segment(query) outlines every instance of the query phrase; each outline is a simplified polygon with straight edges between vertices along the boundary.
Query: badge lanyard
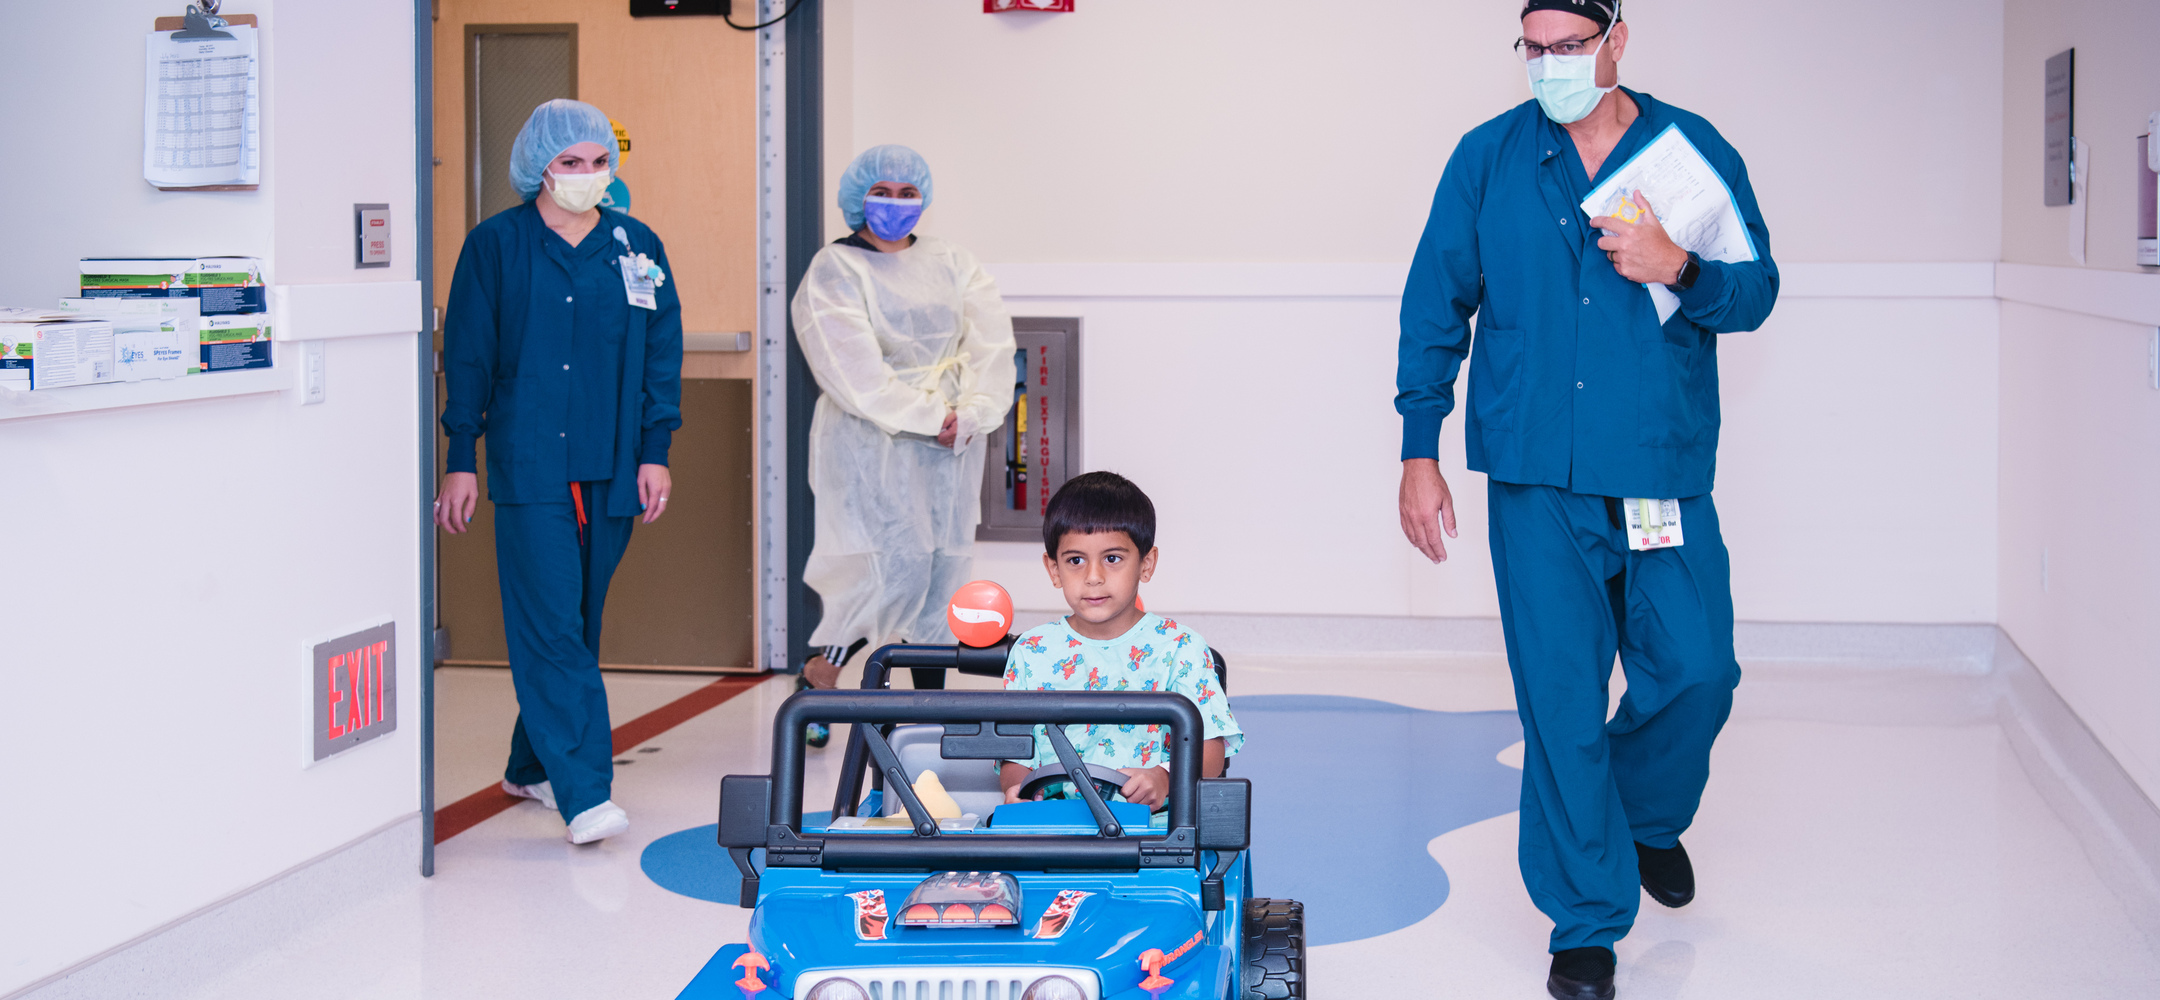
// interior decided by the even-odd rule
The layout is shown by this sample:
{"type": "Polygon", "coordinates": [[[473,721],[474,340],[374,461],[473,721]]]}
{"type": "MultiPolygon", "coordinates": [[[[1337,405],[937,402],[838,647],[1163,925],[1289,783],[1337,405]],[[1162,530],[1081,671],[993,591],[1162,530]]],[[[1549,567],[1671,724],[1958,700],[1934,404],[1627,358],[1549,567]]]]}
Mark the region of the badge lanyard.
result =
{"type": "Polygon", "coordinates": [[[1629,498],[1618,501],[1623,510],[1629,548],[1638,552],[1684,545],[1679,499],[1629,498]]]}
{"type": "Polygon", "coordinates": [[[632,253],[624,227],[616,226],[612,233],[623,246],[625,254],[617,259],[623,278],[627,300],[630,306],[651,310],[657,309],[657,287],[667,279],[660,267],[643,253],[632,253]]]}

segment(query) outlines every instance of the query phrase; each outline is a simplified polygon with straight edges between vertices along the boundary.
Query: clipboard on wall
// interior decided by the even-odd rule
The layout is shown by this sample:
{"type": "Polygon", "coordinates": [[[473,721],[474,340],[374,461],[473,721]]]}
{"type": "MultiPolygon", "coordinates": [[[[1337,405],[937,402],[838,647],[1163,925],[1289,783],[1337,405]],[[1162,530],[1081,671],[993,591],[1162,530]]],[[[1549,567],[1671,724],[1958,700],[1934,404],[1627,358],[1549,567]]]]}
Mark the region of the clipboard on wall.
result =
{"type": "Polygon", "coordinates": [[[162,191],[253,191],[260,187],[260,120],[259,27],[256,15],[217,16],[218,0],[197,0],[183,17],[158,17],[146,38],[143,167],[145,181],[162,191]]]}

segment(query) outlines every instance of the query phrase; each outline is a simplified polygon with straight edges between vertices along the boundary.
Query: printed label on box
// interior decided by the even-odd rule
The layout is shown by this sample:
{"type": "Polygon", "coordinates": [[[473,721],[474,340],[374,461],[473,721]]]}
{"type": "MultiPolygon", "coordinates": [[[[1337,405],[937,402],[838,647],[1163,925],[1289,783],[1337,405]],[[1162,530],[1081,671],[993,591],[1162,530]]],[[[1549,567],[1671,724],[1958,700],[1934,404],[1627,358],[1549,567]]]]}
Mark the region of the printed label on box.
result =
{"type": "Polygon", "coordinates": [[[201,323],[199,360],[202,372],[208,374],[273,367],[269,328],[260,314],[224,316],[203,316],[201,323]]]}

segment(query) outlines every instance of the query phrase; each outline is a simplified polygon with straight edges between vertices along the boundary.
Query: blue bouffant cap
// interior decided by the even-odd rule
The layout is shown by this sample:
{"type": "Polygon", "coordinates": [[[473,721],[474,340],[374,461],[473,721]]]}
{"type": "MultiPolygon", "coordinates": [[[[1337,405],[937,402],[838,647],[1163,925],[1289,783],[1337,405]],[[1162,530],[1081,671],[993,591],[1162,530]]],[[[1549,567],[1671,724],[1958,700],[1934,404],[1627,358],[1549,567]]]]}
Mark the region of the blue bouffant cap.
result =
{"type": "Polygon", "coordinates": [[[850,231],[860,230],[865,225],[864,200],[872,186],[881,181],[910,184],[920,189],[925,209],[930,205],[932,197],[932,177],[926,161],[910,147],[893,144],[874,146],[859,154],[845,170],[838,184],[838,204],[850,231]]]}
{"type": "Polygon", "coordinates": [[[570,99],[554,99],[539,105],[532,113],[514,141],[509,161],[510,180],[523,199],[532,199],[541,190],[543,170],[563,151],[582,142],[594,142],[609,151],[611,167],[620,160],[620,152],[611,121],[606,114],[590,104],[570,99]]]}

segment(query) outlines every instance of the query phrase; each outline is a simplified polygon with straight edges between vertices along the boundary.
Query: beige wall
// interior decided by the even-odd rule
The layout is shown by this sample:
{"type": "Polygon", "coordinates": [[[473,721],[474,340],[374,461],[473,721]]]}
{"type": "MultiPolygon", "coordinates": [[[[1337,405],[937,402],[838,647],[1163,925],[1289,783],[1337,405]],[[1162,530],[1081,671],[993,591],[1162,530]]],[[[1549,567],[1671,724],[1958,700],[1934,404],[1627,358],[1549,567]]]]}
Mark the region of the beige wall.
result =
{"type": "MultiPolygon", "coordinates": [[[[1333,614],[1494,615],[1480,477],[1463,468],[1460,419],[1447,423],[1442,461],[1463,503],[1463,535],[1444,568],[1414,558],[1394,518],[1399,423],[1391,408],[1400,273],[1343,284],[1333,276],[1362,262],[1399,268],[1410,258],[1442,167],[1460,134],[1528,97],[1522,69],[1510,51],[1520,6],[1507,0],[1180,0],[1090,0],[1074,15],[983,15],[977,5],[827,0],[827,232],[840,233],[830,185],[855,151],[881,141],[913,144],[931,161],[939,186],[923,227],[974,249],[1007,287],[1016,314],[1081,316],[1085,325],[1086,465],[1134,474],[1162,510],[1166,564],[1149,594],[1167,610],[1333,614]],[[1324,538],[1284,552],[1259,542],[1287,524],[1313,526],[1324,538]],[[1104,288],[1094,269],[1138,264],[1149,289],[1104,288]]],[[[2001,246],[2000,5],[1936,0],[1769,5],[1720,0],[1638,0],[1622,80],[1709,118],[1745,155],[1789,282],[1765,329],[1723,340],[1726,429],[1716,496],[1735,557],[1738,611],[1755,620],[1972,622],[1995,618],[1996,310],[1984,279],[2001,246]],[[1982,275],[1977,298],[1873,263],[1948,262],[1982,275]],[[1866,505],[1872,516],[1849,535],[1805,533],[1839,497],[1866,505]]],[[[1028,545],[982,545],[978,573],[1005,581],[1024,607],[1058,606],[1028,545]]]]}
{"type": "MultiPolygon", "coordinates": [[[[285,390],[8,420],[0,430],[0,477],[9,505],[32,523],[65,520],[11,534],[5,573],[23,607],[0,642],[0,753],[10,764],[0,842],[0,992],[2,996],[416,814],[419,803],[420,710],[419,305],[415,296],[410,333],[325,340],[326,399],[312,406],[285,390]],[[390,619],[397,623],[397,731],[306,768],[311,728],[308,646],[390,619]]],[[[79,256],[241,254],[263,257],[271,284],[414,281],[413,5],[253,1],[246,8],[261,17],[262,185],[250,192],[158,192],[141,179],[144,40],[154,18],[180,13],[169,0],[11,6],[10,30],[37,40],[0,61],[0,86],[9,96],[8,179],[34,193],[10,206],[18,237],[0,248],[0,305],[46,307],[74,290],[79,256]],[[352,204],[388,202],[394,221],[393,267],[359,272],[352,266],[352,204]],[[65,153],[39,150],[44,137],[65,135],[65,153]]],[[[275,343],[277,368],[295,372],[303,344],[275,343]]]]}
{"type": "MultiPolygon", "coordinates": [[[[1529,97],[1522,69],[1507,48],[1520,31],[1513,0],[1090,0],[1077,14],[984,14],[968,3],[828,0],[827,176],[834,177],[857,150],[886,141],[915,145],[936,170],[940,194],[925,223],[993,261],[1394,261],[1408,259],[1444,161],[1462,132],[1529,97]]],[[[1634,33],[1622,81],[1708,117],[1747,158],[1781,259],[1852,261],[1995,260],[1997,245],[1999,2],[1844,0],[1790,5],[1708,0],[1639,0],[1626,9],[1634,33]],[[1926,184],[1911,183],[1905,171],[1923,163],[1926,184]]]]}
{"type": "MultiPolygon", "coordinates": [[[[2056,308],[2005,302],[2002,313],[2000,619],[2004,627],[2151,797],[2160,796],[2160,521],[2153,514],[2160,494],[2160,397],[2146,371],[2157,317],[2134,323],[2079,313],[2099,305],[2070,296],[2056,308]]],[[[2140,0],[2090,0],[2072,4],[2011,0],[2007,10],[2004,84],[2003,253],[2009,261],[2058,266],[2075,276],[2065,237],[2072,207],[2044,208],[2040,191],[2042,66],[2048,55],[2076,46],[2077,133],[2095,148],[2089,195],[2088,271],[2135,272],[2134,137],[2144,132],[2148,114],[2160,110],[2160,70],[2148,50],[2160,31],[2160,7],[2140,0]]],[[[2160,275],[2120,276],[2109,284],[2151,301],[2160,275]]]]}
{"type": "Polygon", "coordinates": [[[2145,133],[2148,115],[2160,111],[2160,68],[2153,64],[2152,41],[2160,36],[2160,5],[2134,0],[2079,0],[2073,3],[2010,0],[2006,7],[2002,115],[2003,155],[2001,204],[2003,260],[2064,267],[2075,264],[2068,251],[2068,228],[2073,208],[2043,206],[2041,129],[2045,59],[2065,49],[2076,48],[2075,121],[2078,135],[2093,146],[2088,211],[2088,267],[2136,271],[2134,252],[2136,197],[2133,172],[2134,138],[2145,133]]]}

